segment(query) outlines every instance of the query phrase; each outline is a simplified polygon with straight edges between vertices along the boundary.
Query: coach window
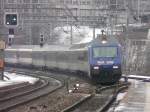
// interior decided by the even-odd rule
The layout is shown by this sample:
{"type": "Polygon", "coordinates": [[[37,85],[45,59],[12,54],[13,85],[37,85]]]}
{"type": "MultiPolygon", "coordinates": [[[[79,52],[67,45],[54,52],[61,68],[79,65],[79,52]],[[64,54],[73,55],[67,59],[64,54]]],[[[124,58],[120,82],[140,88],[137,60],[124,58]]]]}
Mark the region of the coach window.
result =
{"type": "Polygon", "coordinates": [[[23,0],[24,3],[30,3],[30,0],[23,0]]]}
{"type": "Polygon", "coordinates": [[[17,3],[17,0],[7,0],[7,3],[17,3]]]}
{"type": "Polygon", "coordinates": [[[65,4],[65,1],[64,0],[60,0],[60,4],[65,4]]]}
{"type": "Polygon", "coordinates": [[[84,61],[87,61],[88,60],[88,56],[86,55],[88,55],[86,51],[84,51],[84,55],[83,58],[84,56],[84,61]]]}
{"type": "Polygon", "coordinates": [[[73,0],[72,3],[74,5],[78,5],[78,0],[73,0]]]}
{"type": "Polygon", "coordinates": [[[91,5],[91,2],[89,1],[87,1],[87,5],[91,5]]]}
{"type": "Polygon", "coordinates": [[[38,3],[38,0],[32,0],[32,3],[38,3]]]}
{"type": "Polygon", "coordinates": [[[43,3],[50,3],[50,0],[41,0],[38,2],[43,3]]]}
{"type": "Polygon", "coordinates": [[[81,52],[77,52],[78,56],[77,57],[78,60],[83,61],[84,61],[85,57],[83,53],[81,52]]]}

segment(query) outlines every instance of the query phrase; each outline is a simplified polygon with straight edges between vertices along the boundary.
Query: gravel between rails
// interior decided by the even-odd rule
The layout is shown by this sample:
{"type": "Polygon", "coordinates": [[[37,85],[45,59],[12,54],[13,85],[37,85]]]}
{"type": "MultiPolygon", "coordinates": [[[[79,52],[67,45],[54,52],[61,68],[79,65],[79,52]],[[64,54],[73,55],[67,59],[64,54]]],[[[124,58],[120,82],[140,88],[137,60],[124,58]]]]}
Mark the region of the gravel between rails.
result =
{"type": "Polygon", "coordinates": [[[122,90],[127,88],[128,87],[128,83],[126,84],[122,84],[119,86],[120,85],[116,86],[110,86],[104,87],[101,89],[101,93],[99,94],[94,94],[93,97],[89,98],[91,99],[86,100],[86,102],[80,103],[77,104],[68,109],[68,111],[66,108],[65,112],[103,112],[108,109],[110,104],[114,101],[118,93],[122,90]]]}
{"type": "Polygon", "coordinates": [[[64,112],[96,112],[104,105],[105,105],[106,102],[111,98],[112,98],[112,94],[103,94],[99,95],[92,95],[94,96],[82,103],[80,104],[82,105],[77,105],[74,109],[70,109],[64,112]]]}

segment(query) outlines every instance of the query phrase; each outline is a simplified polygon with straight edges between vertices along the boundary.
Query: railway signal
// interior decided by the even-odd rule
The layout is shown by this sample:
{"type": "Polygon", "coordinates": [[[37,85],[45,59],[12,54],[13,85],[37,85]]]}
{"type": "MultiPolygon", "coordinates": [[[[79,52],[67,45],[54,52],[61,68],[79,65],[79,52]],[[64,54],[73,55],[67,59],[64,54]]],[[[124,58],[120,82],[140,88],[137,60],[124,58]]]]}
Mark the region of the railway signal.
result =
{"type": "Polygon", "coordinates": [[[5,25],[8,26],[17,26],[18,24],[18,19],[17,14],[13,14],[11,13],[9,14],[5,14],[5,25]]]}
{"type": "Polygon", "coordinates": [[[42,33],[40,36],[40,47],[43,47],[44,43],[44,35],[42,33]]]}

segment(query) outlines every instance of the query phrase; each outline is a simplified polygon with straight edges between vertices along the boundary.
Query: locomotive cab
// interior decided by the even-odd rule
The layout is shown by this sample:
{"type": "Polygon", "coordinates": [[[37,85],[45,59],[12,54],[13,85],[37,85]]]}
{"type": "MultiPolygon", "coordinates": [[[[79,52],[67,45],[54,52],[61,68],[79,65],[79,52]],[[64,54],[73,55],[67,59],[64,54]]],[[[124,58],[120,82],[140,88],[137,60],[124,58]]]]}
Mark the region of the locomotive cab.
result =
{"type": "Polygon", "coordinates": [[[120,79],[121,75],[121,50],[120,46],[117,41],[116,39],[115,41],[113,37],[111,37],[106,41],[107,40],[103,40],[106,42],[104,42],[99,39],[98,38],[94,40],[91,44],[89,48],[89,54],[90,60],[89,58],[90,70],[90,75],[93,80],[98,82],[105,83],[114,83],[118,81],[120,79]]]}

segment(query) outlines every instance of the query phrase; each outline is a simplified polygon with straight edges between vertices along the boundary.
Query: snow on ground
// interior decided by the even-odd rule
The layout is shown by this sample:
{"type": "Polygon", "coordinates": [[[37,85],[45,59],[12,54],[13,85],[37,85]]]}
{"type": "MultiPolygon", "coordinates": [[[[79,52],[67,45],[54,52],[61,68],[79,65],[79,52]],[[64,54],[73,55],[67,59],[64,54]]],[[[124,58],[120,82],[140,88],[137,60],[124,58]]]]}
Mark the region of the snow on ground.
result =
{"type": "Polygon", "coordinates": [[[117,96],[116,101],[120,101],[124,98],[127,93],[128,92],[123,92],[125,93],[119,93],[117,96]]]}
{"type": "Polygon", "coordinates": [[[144,79],[150,79],[150,77],[148,76],[142,76],[134,75],[130,75],[127,77],[131,78],[144,79]]]}
{"type": "Polygon", "coordinates": [[[129,82],[130,79],[131,81],[134,80],[138,80],[150,82],[150,76],[146,76],[136,75],[127,75],[127,76],[124,74],[123,73],[123,78],[120,80],[125,80],[123,79],[124,77],[128,77],[127,78],[129,82]]]}
{"type": "Polygon", "coordinates": [[[124,103],[116,107],[114,111],[112,112],[123,112],[123,109],[127,107],[126,106],[124,103]]]}
{"type": "Polygon", "coordinates": [[[16,82],[6,81],[0,81],[0,87],[8,86],[14,84],[18,84],[20,82],[16,82]]]}
{"type": "Polygon", "coordinates": [[[4,81],[0,81],[0,87],[6,86],[14,84],[22,83],[23,82],[27,82],[31,84],[32,84],[36,83],[39,79],[40,78],[35,78],[30,76],[26,76],[21,74],[11,73],[5,72],[4,75],[4,81]]]}

